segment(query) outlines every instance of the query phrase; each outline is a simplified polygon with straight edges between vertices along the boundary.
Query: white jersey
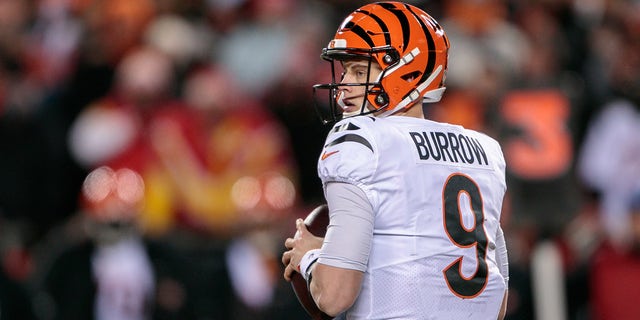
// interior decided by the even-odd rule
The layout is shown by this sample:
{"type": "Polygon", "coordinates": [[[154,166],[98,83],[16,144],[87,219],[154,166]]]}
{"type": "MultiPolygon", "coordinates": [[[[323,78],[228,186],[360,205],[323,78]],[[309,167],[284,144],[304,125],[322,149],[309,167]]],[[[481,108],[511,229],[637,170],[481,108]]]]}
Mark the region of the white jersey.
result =
{"type": "Polygon", "coordinates": [[[364,191],[375,213],[372,242],[361,291],[353,307],[346,312],[346,319],[496,319],[506,288],[505,282],[496,265],[496,234],[498,230],[503,198],[506,190],[504,158],[499,144],[487,135],[458,126],[410,117],[394,116],[383,118],[361,116],[342,120],[334,126],[328,136],[318,164],[318,173],[324,185],[330,182],[346,182],[357,186],[364,191]]]}

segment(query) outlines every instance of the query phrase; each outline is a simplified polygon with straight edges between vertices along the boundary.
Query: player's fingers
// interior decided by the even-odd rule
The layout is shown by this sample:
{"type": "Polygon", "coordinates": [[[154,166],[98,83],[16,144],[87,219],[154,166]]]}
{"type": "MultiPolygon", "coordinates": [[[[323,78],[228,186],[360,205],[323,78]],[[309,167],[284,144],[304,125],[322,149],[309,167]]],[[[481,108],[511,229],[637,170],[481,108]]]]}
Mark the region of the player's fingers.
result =
{"type": "Polygon", "coordinates": [[[291,249],[293,248],[295,243],[295,239],[293,238],[287,238],[285,241],[285,247],[289,249],[291,249]]]}
{"type": "Polygon", "coordinates": [[[291,281],[291,276],[294,272],[295,271],[294,267],[290,264],[288,264],[285,269],[283,275],[285,280],[287,281],[291,281]]]}
{"type": "Polygon", "coordinates": [[[288,266],[289,265],[291,261],[292,253],[291,251],[287,251],[283,253],[282,258],[282,262],[284,266],[288,266]]]}

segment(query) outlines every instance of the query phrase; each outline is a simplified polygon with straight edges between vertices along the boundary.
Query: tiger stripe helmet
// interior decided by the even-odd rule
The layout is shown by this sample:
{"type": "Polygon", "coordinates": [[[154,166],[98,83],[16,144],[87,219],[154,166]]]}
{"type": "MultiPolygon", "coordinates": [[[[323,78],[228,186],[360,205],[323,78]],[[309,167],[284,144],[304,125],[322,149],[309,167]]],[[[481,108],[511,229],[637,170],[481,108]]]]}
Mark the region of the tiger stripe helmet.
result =
{"type": "Polygon", "coordinates": [[[314,92],[318,89],[328,89],[330,93],[329,106],[329,119],[320,112],[326,123],[340,119],[340,109],[337,105],[338,86],[345,85],[340,83],[340,77],[335,75],[336,63],[348,59],[367,59],[380,65],[382,72],[376,81],[368,83],[350,84],[366,86],[366,100],[370,105],[368,110],[363,103],[360,114],[365,114],[382,111],[377,116],[385,116],[413,105],[419,98],[427,102],[435,102],[439,101],[445,89],[444,84],[448,58],[449,41],[443,29],[436,20],[420,8],[401,2],[390,1],[373,3],[362,6],[345,18],[327,47],[323,49],[321,57],[332,64],[332,82],[327,84],[318,84],[314,86],[314,92]]]}

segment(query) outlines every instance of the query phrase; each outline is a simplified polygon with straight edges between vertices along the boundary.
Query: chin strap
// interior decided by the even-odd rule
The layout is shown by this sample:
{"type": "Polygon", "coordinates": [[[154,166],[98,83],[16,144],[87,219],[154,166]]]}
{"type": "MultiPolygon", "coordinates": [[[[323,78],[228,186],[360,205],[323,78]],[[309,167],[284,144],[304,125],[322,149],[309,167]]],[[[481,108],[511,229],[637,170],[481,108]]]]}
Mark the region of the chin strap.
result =
{"type": "MultiPolygon", "coordinates": [[[[419,99],[421,95],[420,93],[434,81],[437,76],[441,73],[443,69],[442,65],[439,65],[433,73],[420,85],[413,90],[399,103],[392,109],[390,109],[377,116],[380,117],[385,117],[405,108],[407,106],[419,99]]],[[[422,96],[424,102],[436,102],[440,100],[446,88],[441,86],[440,88],[434,89],[427,92],[422,96]]]]}

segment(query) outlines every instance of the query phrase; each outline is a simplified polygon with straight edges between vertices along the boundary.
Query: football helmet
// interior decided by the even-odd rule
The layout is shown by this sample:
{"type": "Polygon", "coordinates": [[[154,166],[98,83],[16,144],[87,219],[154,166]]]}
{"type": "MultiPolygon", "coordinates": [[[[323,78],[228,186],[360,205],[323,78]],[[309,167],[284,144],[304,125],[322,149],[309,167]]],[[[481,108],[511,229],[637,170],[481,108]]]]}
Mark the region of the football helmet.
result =
{"type": "Polygon", "coordinates": [[[367,4],[354,11],[341,23],[334,37],[322,51],[321,57],[331,63],[331,83],[317,84],[312,87],[316,98],[316,107],[324,123],[332,123],[342,118],[340,99],[340,86],[364,86],[366,97],[363,101],[359,115],[374,113],[383,117],[413,105],[419,99],[429,102],[439,101],[445,89],[444,84],[448,58],[449,41],[443,29],[434,18],[421,9],[405,3],[391,1],[367,4]],[[369,73],[371,73],[371,63],[378,63],[382,70],[377,79],[363,83],[341,83],[340,71],[342,67],[341,62],[350,59],[364,59],[369,61],[369,73]],[[319,103],[318,94],[320,89],[328,90],[329,104],[319,103]]]}

